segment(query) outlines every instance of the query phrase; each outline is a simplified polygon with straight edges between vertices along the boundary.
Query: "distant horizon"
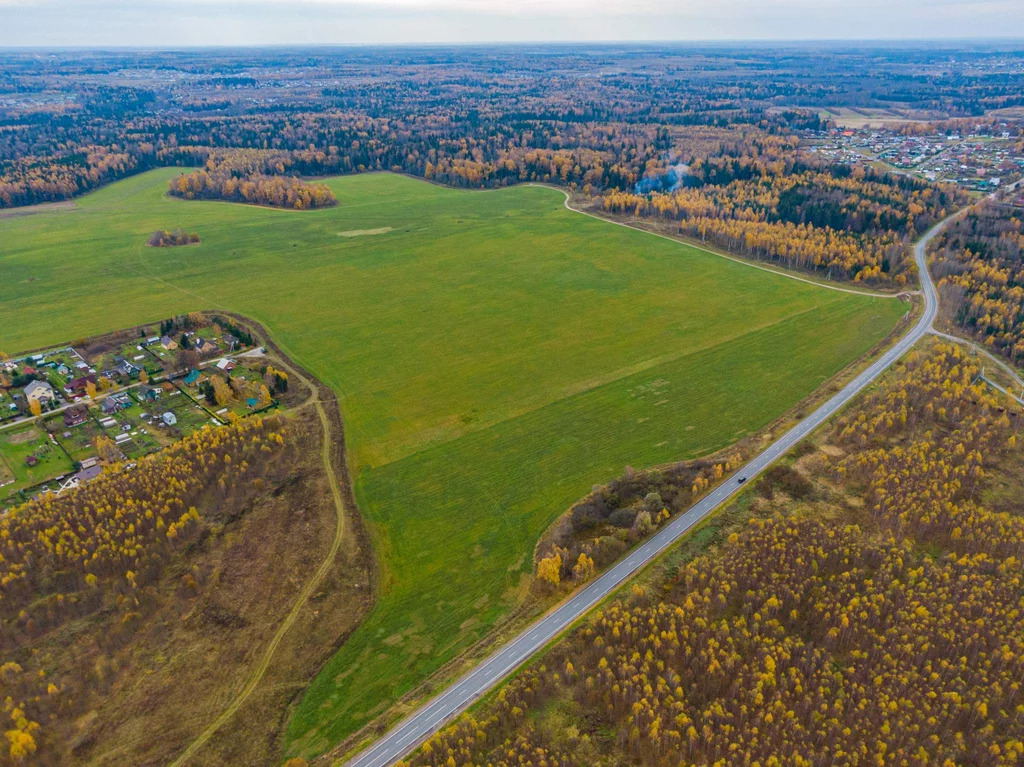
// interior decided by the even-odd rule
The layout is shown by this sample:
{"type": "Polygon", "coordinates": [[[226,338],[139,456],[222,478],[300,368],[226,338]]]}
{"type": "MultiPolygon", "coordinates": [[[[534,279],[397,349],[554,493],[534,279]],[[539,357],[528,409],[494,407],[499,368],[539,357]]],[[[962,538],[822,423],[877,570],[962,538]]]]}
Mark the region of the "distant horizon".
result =
{"type": "Polygon", "coordinates": [[[1024,14],[1017,0],[797,0],[134,0],[0,0],[0,49],[133,49],[339,46],[352,47],[529,44],[686,44],[941,41],[978,41],[1009,42],[1024,39],[1024,14]]]}
{"type": "Polygon", "coordinates": [[[666,46],[729,46],[733,45],[796,46],[815,44],[828,46],[861,45],[884,47],[924,44],[996,44],[1007,43],[1024,45],[1024,35],[980,37],[858,38],[727,38],[687,39],[529,40],[507,40],[399,42],[319,42],[237,43],[154,44],[119,45],[83,44],[52,45],[40,44],[13,45],[0,44],[0,51],[168,51],[193,50],[295,49],[421,48],[432,49],[452,47],[463,48],[511,47],[666,46]]]}

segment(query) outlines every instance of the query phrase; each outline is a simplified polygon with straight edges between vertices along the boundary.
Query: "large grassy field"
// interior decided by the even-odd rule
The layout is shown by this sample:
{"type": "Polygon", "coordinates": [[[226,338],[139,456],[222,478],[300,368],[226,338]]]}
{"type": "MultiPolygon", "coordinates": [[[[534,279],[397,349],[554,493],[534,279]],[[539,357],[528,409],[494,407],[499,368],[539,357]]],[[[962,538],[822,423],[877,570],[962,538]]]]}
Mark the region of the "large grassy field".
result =
{"type": "Polygon", "coordinates": [[[330,179],[341,206],[315,212],[290,212],[165,198],[166,180],[177,171],[161,170],[130,179],[79,200],[75,208],[0,219],[0,349],[11,352],[205,308],[228,308],[261,320],[290,354],[337,390],[342,400],[360,506],[374,533],[383,572],[380,598],[370,617],[320,674],[291,718],[288,735],[295,751],[320,752],[380,712],[432,671],[479,638],[521,597],[537,535],[573,500],[624,468],[687,458],[722,447],[773,420],[888,333],[906,308],[897,301],[843,294],[760,271],[677,243],[568,212],[558,191],[527,186],[492,192],[456,192],[392,174],[330,179]],[[143,244],[152,230],[181,227],[201,234],[201,245],[156,250],[143,244]]]}

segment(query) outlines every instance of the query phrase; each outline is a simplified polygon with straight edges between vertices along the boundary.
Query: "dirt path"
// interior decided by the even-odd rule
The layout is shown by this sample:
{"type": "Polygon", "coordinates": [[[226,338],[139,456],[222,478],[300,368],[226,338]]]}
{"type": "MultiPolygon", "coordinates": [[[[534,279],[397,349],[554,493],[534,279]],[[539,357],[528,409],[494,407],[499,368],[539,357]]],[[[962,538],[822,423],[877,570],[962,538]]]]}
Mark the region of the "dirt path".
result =
{"type": "Polygon", "coordinates": [[[18,217],[32,215],[40,213],[64,210],[70,210],[75,208],[75,201],[66,201],[43,203],[0,210],[0,219],[18,217]]]}
{"type": "MultiPolygon", "coordinates": [[[[233,717],[257,687],[269,668],[276,650],[308,601],[333,566],[346,532],[345,518],[347,513],[356,511],[355,500],[345,457],[344,433],[337,401],[332,391],[314,379],[308,377],[280,351],[266,333],[259,332],[258,336],[277,353],[279,364],[311,390],[312,396],[299,407],[314,405],[323,429],[322,462],[331,489],[336,512],[335,532],[327,555],[303,587],[292,607],[268,645],[259,663],[253,668],[241,690],[219,716],[171,763],[172,767],[183,767],[219,729],[233,717]],[[340,479],[335,470],[336,459],[340,466],[340,479]]],[[[232,314],[233,318],[251,327],[252,323],[246,318],[232,314]]]]}
{"type": "MultiPolygon", "coordinates": [[[[593,213],[573,206],[569,192],[564,188],[553,184],[540,182],[522,182],[522,185],[552,189],[564,195],[563,205],[567,210],[604,222],[631,229],[679,244],[683,244],[708,254],[763,271],[825,289],[846,293],[877,298],[898,298],[910,295],[917,295],[920,291],[908,290],[895,293],[848,288],[795,274],[781,267],[774,267],[759,263],[751,259],[732,255],[720,250],[714,250],[695,243],[683,238],[674,237],[593,213]]],[[[446,189],[453,189],[442,183],[399,171],[399,175],[446,189]]],[[[507,187],[499,187],[483,189],[459,189],[458,191],[476,194],[492,193],[506,190],[518,185],[507,187]]],[[[396,173],[391,171],[371,171],[368,173],[396,173]]],[[[346,208],[358,206],[347,205],[346,208]]]]}
{"type": "Polygon", "coordinates": [[[683,239],[673,237],[592,213],[572,206],[569,193],[560,187],[547,184],[529,183],[530,186],[541,186],[554,189],[565,194],[564,207],[571,211],[604,222],[641,232],[679,244],[683,244],[703,252],[773,274],[826,289],[840,292],[877,298],[896,298],[911,292],[897,293],[885,293],[842,287],[807,278],[779,269],[756,263],[750,259],[734,256],[695,244],[683,239]]]}

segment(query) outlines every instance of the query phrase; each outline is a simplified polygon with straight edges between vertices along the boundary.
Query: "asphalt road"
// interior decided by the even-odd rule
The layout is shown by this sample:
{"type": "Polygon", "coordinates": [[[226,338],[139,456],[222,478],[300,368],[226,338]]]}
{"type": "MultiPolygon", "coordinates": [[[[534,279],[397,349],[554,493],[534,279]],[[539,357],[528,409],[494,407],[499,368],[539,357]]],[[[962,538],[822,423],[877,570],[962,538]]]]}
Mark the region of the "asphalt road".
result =
{"type": "Polygon", "coordinates": [[[394,763],[435,732],[605,598],[636,572],[664,551],[740,490],[743,478],[750,481],[832,416],[897,360],[929,331],[937,310],[937,293],[926,266],[925,253],[928,243],[955,214],[934,227],[916,244],[914,253],[925,299],[924,311],[911,331],[836,394],[693,506],[564,603],[554,609],[459,679],[444,692],[409,715],[385,735],[346,763],[345,767],[385,767],[394,763]]]}

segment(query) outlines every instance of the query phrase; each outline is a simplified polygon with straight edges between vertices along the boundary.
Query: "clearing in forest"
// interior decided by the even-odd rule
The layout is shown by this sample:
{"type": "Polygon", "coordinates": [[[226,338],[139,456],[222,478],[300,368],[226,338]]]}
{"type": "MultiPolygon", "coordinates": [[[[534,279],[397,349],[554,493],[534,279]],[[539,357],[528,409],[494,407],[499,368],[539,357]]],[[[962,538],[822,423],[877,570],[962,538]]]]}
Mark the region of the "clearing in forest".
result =
{"type": "Polygon", "coordinates": [[[884,337],[907,309],[901,302],[827,290],[566,210],[558,190],[525,186],[490,192],[454,191],[400,176],[378,174],[329,179],[340,204],[332,209],[299,212],[166,198],[167,179],[179,171],[165,168],[129,179],[78,200],[73,208],[0,219],[0,350],[18,351],[201,309],[230,309],[258,319],[290,356],[337,391],[342,404],[359,507],[371,528],[382,573],[377,606],[306,691],[288,726],[292,751],[321,752],[385,710],[389,704],[482,636],[518,602],[529,579],[533,547],[548,524],[594,484],[619,475],[625,465],[643,466],[710,453],[771,422],[884,337]],[[197,232],[203,241],[187,248],[146,248],[151,232],[164,229],[197,232]],[[387,231],[386,236],[339,237],[339,233],[387,231]]]}

